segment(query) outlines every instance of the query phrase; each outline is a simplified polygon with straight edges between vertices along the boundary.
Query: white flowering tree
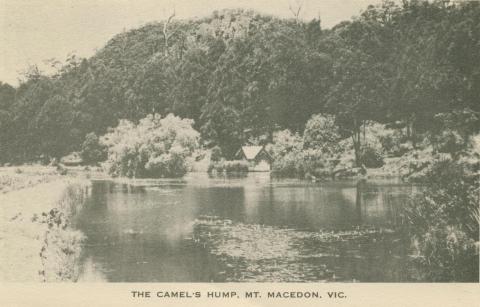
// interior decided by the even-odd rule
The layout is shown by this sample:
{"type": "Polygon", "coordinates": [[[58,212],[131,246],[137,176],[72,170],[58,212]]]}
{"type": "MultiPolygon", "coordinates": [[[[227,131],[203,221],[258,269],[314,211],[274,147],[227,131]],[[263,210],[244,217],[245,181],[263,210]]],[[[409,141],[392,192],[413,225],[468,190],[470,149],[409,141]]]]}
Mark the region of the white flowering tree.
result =
{"type": "Polygon", "coordinates": [[[182,177],[188,170],[187,160],[198,147],[199,134],[192,126],[194,120],[184,119],[170,114],[163,118],[158,115],[150,115],[140,121],[138,125],[126,120],[120,120],[119,125],[101,138],[101,143],[108,147],[108,157],[107,166],[110,174],[116,176],[138,177],[145,178],[182,177]]]}

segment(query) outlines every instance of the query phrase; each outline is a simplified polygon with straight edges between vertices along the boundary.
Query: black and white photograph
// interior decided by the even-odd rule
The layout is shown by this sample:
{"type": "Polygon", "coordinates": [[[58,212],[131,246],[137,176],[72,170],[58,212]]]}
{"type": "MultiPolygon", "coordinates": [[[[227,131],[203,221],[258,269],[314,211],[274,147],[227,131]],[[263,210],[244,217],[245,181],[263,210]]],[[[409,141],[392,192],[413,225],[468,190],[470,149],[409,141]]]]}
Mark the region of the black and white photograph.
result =
{"type": "Polygon", "coordinates": [[[106,0],[0,0],[0,283],[12,283],[226,283],[479,283],[480,123],[480,2],[455,0],[106,0]]]}

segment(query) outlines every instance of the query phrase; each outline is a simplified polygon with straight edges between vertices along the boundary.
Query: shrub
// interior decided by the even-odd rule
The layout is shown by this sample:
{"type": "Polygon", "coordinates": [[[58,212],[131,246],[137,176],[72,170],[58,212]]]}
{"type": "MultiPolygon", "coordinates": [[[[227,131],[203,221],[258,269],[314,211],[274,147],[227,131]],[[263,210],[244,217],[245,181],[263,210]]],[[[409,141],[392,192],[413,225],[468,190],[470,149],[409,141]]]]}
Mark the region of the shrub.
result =
{"type": "Polygon", "coordinates": [[[472,110],[467,108],[462,110],[457,110],[450,112],[437,114],[434,118],[433,123],[436,129],[430,134],[430,140],[433,145],[439,152],[448,153],[454,158],[455,158],[462,152],[468,149],[470,138],[477,133],[480,132],[480,115],[472,110]]]}
{"type": "Polygon", "coordinates": [[[273,158],[276,159],[285,155],[290,152],[295,151],[301,151],[303,148],[303,140],[301,136],[296,133],[294,134],[287,129],[286,130],[275,132],[273,135],[273,142],[267,148],[267,149],[273,158]]]}
{"type": "Polygon", "coordinates": [[[303,156],[302,152],[293,151],[285,154],[285,155],[277,157],[274,161],[272,166],[272,170],[275,174],[283,176],[291,177],[295,177],[300,176],[301,178],[304,174],[303,156]]]}
{"type": "Polygon", "coordinates": [[[225,161],[224,167],[227,173],[228,172],[248,172],[249,164],[247,161],[225,161]]]}
{"type": "Polygon", "coordinates": [[[311,117],[306,124],[304,133],[303,138],[303,147],[306,149],[315,149],[320,151],[325,154],[334,154],[338,152],[338,142],[340,139],[339,129],[335,123],[335,117],[330,115],[315,114],[311,117]]]}
{"type": "Polygon", "coordinates": [[[440,134],[436,136],[435,141],[436,148],[439,152],[444,153],[449,153],[453,158],[458,153],[464,149],[466,149],[466,142],[464,138],[457,132],[452,130],[444,130],[440,134]]]}
{"type": "Polygon", "coordinates": [[[99,139],[96,134],[92,132],[86,135],[85,139],[81,147],[80,155],[82,159],[85,164],[96,164],[99,162],[106,160],[107,156],[107,148],[101,144],[99,139]]]}
{"type": "Polygon", "coordinates": [[[405,228],[413,239],[414,247],[419,255],[420,264],[427,278],[433,281],[478,281],[478,252],[475,246],[478,242],[479,234],[479,210],[478,205],[479,201],[480,183],[477,169],[456,161],[448,160],[435,163],[426,173],[423,178],[423,182],[426,186],[426,190],[405,205],[403,214],[405,228]]]}
{"type": "Polygon", "coordinates": [[[399,157],[413,149],[413,146],[409,143],[407,143],[407,136],[400,130],[385,129],[384,133],[378,135],[378,140],[380,143],[382,148],[385,152],[394,156],[399,157]]]}
{"type": "Polygon", "coordinates": [[[372,147],[365,147],[361,152],[360,160],[363,165],[368,168],[378,168],[383,166],[384,164],[383,157],[380,151],[372,147]]]}
{"type": "Polygon", "coordinates": [[[216,162],[220,161],[222,157],[222,152],[220,147],[218,146],[216,146],[211,149],[211,161],[216,162]]]}
{"type": "Polygon", "coordinates": [[[330,176],[339,160],[338,159],[342,149],[340,145],[341,143],[332,117],[326,117],[322,115],[315,115],[309,121],[303,139],[297,134],[293,134],[288,130],[281,131],[274,134],[273,139],[273,143],[267,149],[273,157],[272,171],[277,175],[288,177],[304,177],[310,175],[323,177],[330,176]],[[324,131],[320,132],[316,129],[331,129],[331,131],[324,131]]]}
{"type": "Polygon", "coordinates": [[[65,168],[60,164],[59,163],[56,167],[56,170],[58,174],[63,175],[61,176],[67,175],[68,171],[66,168],[65,168]]]}
{"type": "Polygon", "coordinates": [[[223,160],[218,162],[214,162],[209,165],[208,172],[211,173],[215,171],[216,172],[220,173],[224,172],[229,173],[241,173],[248,172],[249,167],[249,163],[246,161],[241,160],[227,161],[223,161],[223,160]]]}
{"type": "Polygon", "coordinates": [[[273,158],[272,171],[279,175],[292,177],[303,176],[304,172],[303,165],[303,139],[297,134],[293,134],[288,130],[285,130],[274,133],[273,138],[273,143],[266,148],[268,150],[273,158]]]}
{"type": "Polygon", "coordinates": [[[187,160],[198,146],[199,133],[192,128],[193,120],[183,119],[170,114],[164,117],[150,115],[140,121],[138,125],[122,119],[117,127],[101,138],[101,143],[108,148],[108,155],[107,168],[110,174],[114,175],[132,177],[148,177],[152,178],[167,177],[179,177],[184,175],[188,169],[187,160]]]}

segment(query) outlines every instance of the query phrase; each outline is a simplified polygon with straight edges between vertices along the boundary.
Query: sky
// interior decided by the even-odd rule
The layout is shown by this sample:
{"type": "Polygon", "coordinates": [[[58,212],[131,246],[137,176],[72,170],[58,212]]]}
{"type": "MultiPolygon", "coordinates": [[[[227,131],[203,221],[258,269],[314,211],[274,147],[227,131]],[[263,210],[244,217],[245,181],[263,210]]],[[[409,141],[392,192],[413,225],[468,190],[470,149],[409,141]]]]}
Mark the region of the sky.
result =
{"type": "Polygon", "coordinates": [[[381,0],[179,0],[175,1],[169,0],[0,0],[0,81],[18,85],[19,74],[30,65],[38,65],[40,69],[47,70],[45,60],[54,58],[64,62],[68,55],[73,53],[81,57],[89,57],[104,46],[110,38],[123,31],[139,27],[147,23],[166,19],[175,7],[176,19],[185,19],[209,15],[212,11],[227,8],[242,8],[253,9],[262,13],[283,17],[292,17],[289,7],[303,2],[301,18],[308,20],[320,16],[323,28],[329,28],[341,21],[349,19],[371,4],[378,4],[381,0]]]}

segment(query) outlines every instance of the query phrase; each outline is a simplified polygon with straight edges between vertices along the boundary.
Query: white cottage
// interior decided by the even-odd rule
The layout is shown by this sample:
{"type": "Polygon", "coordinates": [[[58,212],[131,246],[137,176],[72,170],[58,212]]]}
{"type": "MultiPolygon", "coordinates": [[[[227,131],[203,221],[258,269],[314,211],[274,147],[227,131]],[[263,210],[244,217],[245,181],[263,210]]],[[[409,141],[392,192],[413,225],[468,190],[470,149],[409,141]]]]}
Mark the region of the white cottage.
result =
{"type": "Polygon", "coordinates": [[[249,171],[262,172],[267,172],[271,170],[272,157],[268,153],[263,146],[242,146],[240,150],[236,153],[235,158],[238,160],[243,160],[249,162],[249,171]]]}

